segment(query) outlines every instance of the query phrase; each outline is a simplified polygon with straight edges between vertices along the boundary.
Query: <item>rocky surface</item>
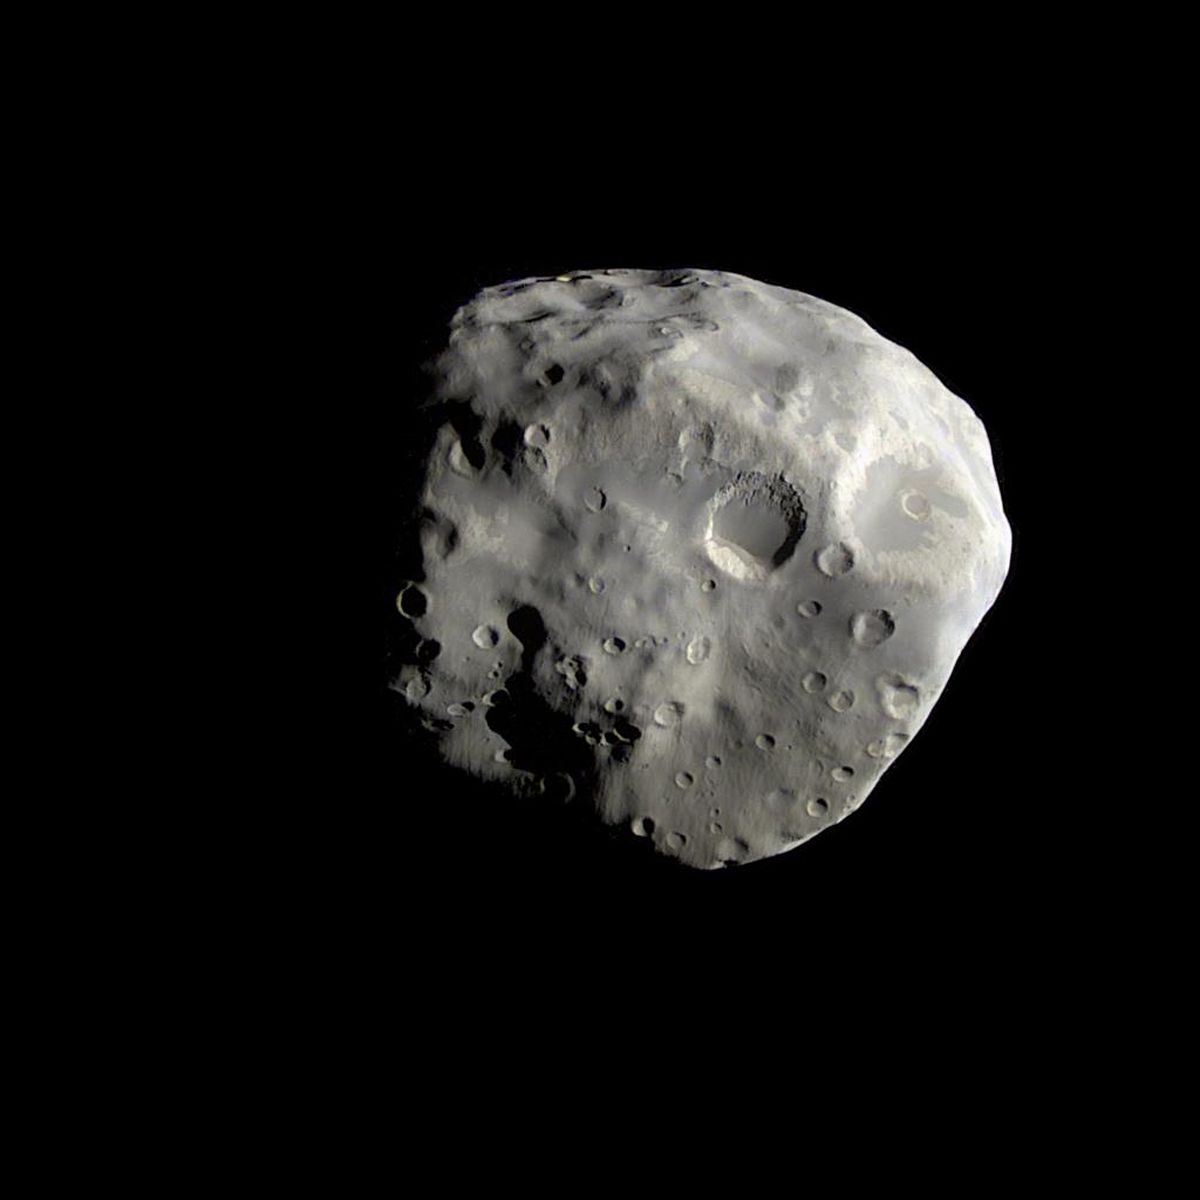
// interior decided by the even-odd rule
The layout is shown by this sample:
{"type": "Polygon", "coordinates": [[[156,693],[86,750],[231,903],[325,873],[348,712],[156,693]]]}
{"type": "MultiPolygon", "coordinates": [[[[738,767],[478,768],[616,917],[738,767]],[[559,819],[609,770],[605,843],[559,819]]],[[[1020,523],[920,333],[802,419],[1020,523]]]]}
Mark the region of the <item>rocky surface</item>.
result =
{"type": "Polygon", "coordinates": [[[447,765],[561,802],[592,806],[599,816],[695,868],[744,863],[790,849],[853,812],[924,723],[967,639],[998,594],[1007,569],[1011,542],[983,425],[914,355],[883,338],[852,313],[808,295],[720,272],[616,270],[519,281],[488,288],[458,312],[435,370],[437,411],[445,417],[425,466],[419,501],[419,567],[397,595],[398,617],[412,626],[411,653],[392,681],[447,765]]]}

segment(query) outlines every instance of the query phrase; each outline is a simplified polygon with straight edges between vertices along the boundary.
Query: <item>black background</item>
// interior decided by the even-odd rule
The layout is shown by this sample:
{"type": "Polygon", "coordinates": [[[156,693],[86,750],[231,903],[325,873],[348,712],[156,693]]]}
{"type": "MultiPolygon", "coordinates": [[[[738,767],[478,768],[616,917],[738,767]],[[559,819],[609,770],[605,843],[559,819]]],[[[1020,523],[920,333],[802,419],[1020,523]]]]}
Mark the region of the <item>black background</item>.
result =
{"type": "Polygon", "coordinates": [[[1058,703],[1055,663],[1070,652],[1071,605],[1060,602],[1075,569],[1060,530],[1072,491],[1072,455],[1062,443],[1079,399],[1070,382],[1068,311],[1095,281],[1077,270],[1082,249],[1074,207],[1024,177],[1010,185],[989,174],[958,179],[951,170],[934,188],[924,172],[810,194],[727,187],[719,196],[650,188],[642,195],[594,195],[574,177],[524,180],[519,197],[444,181],[402,225],[396,374],[403,384],[379,401],[380,554],[379,621],[385,639],[395,621],[394,590],[408,569],[396,552],[408,478],[421,451],[409,415],[424,386],[415,366],[439,348],[452,311],[484,286],[513,278],[609,267],[721,269],[814,294],[856,312],[883,335],[911,350],[980,416],[987,428],[1014,541],[1010,574],[998,601],[969,643],[927,723],[855,815],[791,853],[736,869],[690,873],[649,852],[643,841],[598,831],[577,812],[550,803],[510,802],[495,790],[442,774],[399,734],[385,666],[378,676],[380,753],[373,791],[388,833],[363,853],[374,867],[373,904],[398,910],[401,942],[451,1010],[470,1009],[472,995],[487,994],[490,1014],[510,986],[543,1019],[584,1007],[620,1028],[647,1020],[640,998],[649,990],[673,1007],[694,994],[706,1009],[745,986],[782,1010],[824,1012],[847,983],[897,998],[913,981],[935,977],[951,991],[1023,989],[1070,951],[1077,918],[1076,868],[1087,852],[1064,850],[1061,833],[1091,800],[1078,774],[1063,776],[1062,747],[1077,738],[1068,706],[1058,703]]]}

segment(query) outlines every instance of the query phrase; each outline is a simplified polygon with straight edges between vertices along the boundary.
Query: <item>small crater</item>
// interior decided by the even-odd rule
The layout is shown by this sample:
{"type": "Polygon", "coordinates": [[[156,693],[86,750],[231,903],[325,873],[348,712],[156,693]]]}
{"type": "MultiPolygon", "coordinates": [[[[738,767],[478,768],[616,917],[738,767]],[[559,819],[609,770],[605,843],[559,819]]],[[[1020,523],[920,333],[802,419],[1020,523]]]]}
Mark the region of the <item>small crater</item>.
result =
{"type": "Polygon", "coordinates": [[[814,563],[818,570],[828,578],[836,578],[844,575],[852,569],[855,563],[855,558],[852,550],[844,543],[828,545],[817,551],[814,557],[814,563]]]}
{"type": "Polygon", "coordinates": [[[605,591],[606,587],[606,582],[601,576],[592,576],[588,581],[588,587],[592,594],[599,595],[605,591]]]}
{"type": "Polygon", "coordinates": [[[895,631],[895,620],[889,611],[880,609],[855,614],[851,619],[850,626],[851,635],[856,644],[865,649],[875,648],[891,637],[895,631]]]}
{"type": "Polygon", "coordinates": [[[755,740],[755,745],[761,750],[768,751],[773,750],[776,744],[774,737],[768,734],[764,733],[757,736],[755,740]]]}
{"type": "Polygon", "coordinates": [[[448,559],[452,555],[459,544],[459,532],[454,522],[445,517],[427,510],[421,520],[419,540],[423,552],[427,558],[442,560],[448,559]]]}
{"type": "Polygon", "coordinates": [[[540,790],[542,795],[551,801],[566,803],[572,799],[575,793],[575,786],[571,776],[565,773],[557,773],[540,779],[540,790]]]}
{"type": "Polygon", "coordinates": [[[853,705],[855,701],[855,695],[853,691],[849,689],[843,689],[836,692],[828,701],[830,707],[835,711],[840,713],[848,711],[853,705]]]}
{"type": "Polygon", "coordinates": [[[808,600],[797,605],[797,613],[802,617],[811,619],[816,617],[822,612],[822,606],[817,600],[808,600]]]}
{"type": "Polygon", "coordinates": [[[404,690],[404,694],[410,703],[416,703],[428,695],[430,690],[430,683],[424,676],[418,675],[409,680],[404,690]]]}
{"type": "Polygon", "coordinates": [[[588,681],[584,661],[577,657],[564,657],[555,664],[555,670],[562,675],[567,686],[573,690],[584,687],[588,681]]]}
{"type": "Polygon", "coordinates": [[[563,368],[557,364],[551,364],[544,373],[543,377],[547,384],[551,386],[558,384],[564,377],[565,373],[563,368]]]}
{"type": "Polygon", "coordinates": [[[815,694],[823,691],[828,682],[826,674],[816,671],[806,673],[802,680],[802,685],[805,691],[811,694],[815,694]]]}
{"type": "Polygon", "coordinates": [[[606,701],[603,706],[604,710],[611,715],[623,711],[625,706],[623,701],[619,698],[613,697],[606,701]]]}
{"type": "Polygon", "coordinates": [[[641,729],[627,720],[622,718],[617,720],[614,724],[614,730],[622,740],[629,743],[633,743],[640,739],[642,735],[641,729]]]}
{"type": "Polygon", "coordinates": [[[551,438],[550,428],[543,424],[534,424],[527,427],[524,431],[524,440],[527,446],[538,448],[543,448],[547,446],[551,438]]]}
{"type": "Polygon", "coordinates": [[[599,513],[604,509],[607,503],[607,497],[604,491],[598,487],[592,487],[584,494],[584,503],[586,508],[593,513],[599,513]]]}
{"type": "Polygon", "coordinates": [[[671,832],[665,839],[667,847],[673,851],[677,852],[683,848],[687,841],[686,835],[678,832],[671,832]]]}
{"type": "Polygon", "coordinates": [[[705,592],[712,592],[717,587],[715,580],[711,579],[706,579],[701,584],[701,590],[705,592]]]}
{"type": "Polygon", "coordinates": [[[710,822],[709,829],[710,833],[719,834],[723,833],[723,826],[718,822],[714,821],[710,822]]]}
{"type": "Polygon", "coordinates": [[[829,807],[828,802],[822,798],[815,798],[808,801],[806,805],[806,810],[809,816],[815,818],[819,818],[824,816],[828,813],[829,807]]]}
{"type": "Polygon", "coordinates": [[[463,717],[468,715],[474,710],[474,706],[471,702],[461,703],[456,702],[448,705],[446,710],[448,715],[455,717],[463,717]]]}
{"type": "Polygon", "coordinates": [[[512,461],[518,454],[523,436],[521,427],[512,422],[502,421],[498,425],[490,440],[492,448],[497,451],[501,461],[501,469],[506,474],[512,476],[512,461]]]}
{"type": "Polygon", "coordinates": [[[930,500],[920,491],[913,489],[902,493],[900,500],[901,508],[907,516],[916,521],[928,520],[931,510],[930,500]]]}
{"type": "Polygon", "coordinates": [[[472,640],[476,646],[486,649],[497,645],[500,638],[499,632],[493,627],[486,625],[480,625],[472,632],[472,640]]]}
{"type": "Polygon", "coordinates": [[[675,784],[681,789],[685,790],[691,787],[694,782],[694,778],[690,773],[681,771],[676,774],[674,778],[675,784]]]}
{"type": "Polygon", "coordinates": [[[707,757],[705,761],[705,766],[709,769],[718,769],[722,764],[722,759],[718,756],[713,755],[707,757]]]}
{"type": "Polygon", "coordinates": [[[688,662],[693,665],[697,665],[705,661],[709,656],[711,648],[711,640],[705,636],[699,636],[691,641],[686,648],[686,657],[688,662]]]}
{"type": "Polygon", "coordinates": [[[648,837],[652,836],[655,828],[655,823],[653,819],[649,817],[638,817],[633,820],[631,825],[632,831],[636,836],[643,837],[648,837]]]}
{"type": "Polygon", "coordinates": [[[466,445],[463,441],[456,439],[451,445],[448,459],[451,469],[457,474],[469,477],[476,471],[482,468],[484,459],[482,448],[474,442],[473,452],[469,453],[466,445]]]}
{"type": "Polygon", "coordinates": [[[869,756],[877,759],[894,757],[903,747],[909,739],[909,735],[901,733],[891,733],[868,744],[866,751],[869,756]]]}
{"type": "Polygon", "coordinates": [[[749,845],[744,839],[726,837],[721,840],[716,849],[716,855],[719,861],[725,866],[738,865],[749,851],[749,845]]]}
{"type": "Polygon", "coordinates": [[[898,675],[893,674],[881,676],[878,681],[882,709],[892,718],[902,720],[909,718],[917,711],[920,703],[920,694],[918,688],[898,675]]]}
{"type": "Polygon", "coordinates": [[[767,798],[768,804],[774,807],[786,807],[792,805],[796,799],[795,793],[791,789],[785,788],[781,788],[772,791],[767,798]]]}
{"type": "Polygon", "coordinates": [[[854,769],[848,766],[840,766],[834,768],[831,772],[832,779],[836,782],[843,783],[848,781],[854,776],[854,769]]]}
{"type": "Polygon", "coordinates": [[[403,588],[398,595],[396,603],[400,614],[410,618],[416,618],[424,615],[428,608],[428,597],[416,584],[410,583],[403,588]]]}
{"type": "Polygon", "coordinates": [[[655,723],[662,727],[674,727],[680,723],[684,714],[684,707],[680,702],[671,701],[660,704],[654,711],[653,718],[655,723]]]}
{"type": "Polygon", "coordinates": [[[620,637],[608,637],[603,643],[603,648],[606,653],[612,655],[618,655],[624,652],[626,648],[626,644],[620,637]]]}

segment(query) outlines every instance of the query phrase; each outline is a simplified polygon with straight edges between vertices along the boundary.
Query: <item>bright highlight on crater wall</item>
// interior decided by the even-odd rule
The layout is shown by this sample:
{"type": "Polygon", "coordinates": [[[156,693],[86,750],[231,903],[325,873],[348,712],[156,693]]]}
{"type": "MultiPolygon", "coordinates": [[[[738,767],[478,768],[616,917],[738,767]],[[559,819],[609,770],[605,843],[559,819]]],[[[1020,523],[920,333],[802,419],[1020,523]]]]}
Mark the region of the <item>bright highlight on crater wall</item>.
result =
{"type": "Polygon", "coordinates": [[[436,411],[445,417],[426,463],[419,504],[420,572],[398,592],[398,617],[414,626],[417,649],[392,681],[450,767],[594,812],[690,866],[708,868],[747,862],[791,849],[855,811],[924,723],[967,639],[997,597],[1008,567],[1011,543],[985,430],[973,412],[912,355],[847,311],[808,295],[721,272],[610,270],[512,282],[486,289],[456,313],[434,370],[436,411]]]}

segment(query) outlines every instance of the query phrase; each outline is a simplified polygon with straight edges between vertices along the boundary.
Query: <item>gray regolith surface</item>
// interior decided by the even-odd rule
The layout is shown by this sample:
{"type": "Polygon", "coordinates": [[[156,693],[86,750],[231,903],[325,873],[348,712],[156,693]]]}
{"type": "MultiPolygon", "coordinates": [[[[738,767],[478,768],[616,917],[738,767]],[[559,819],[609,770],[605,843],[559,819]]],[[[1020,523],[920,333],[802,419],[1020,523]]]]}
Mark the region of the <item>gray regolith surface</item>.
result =
{"type": "Polygon", "coordinates": [[[457,312],[434,372],[437,396],[451,415],[433,443],[420,494],[421,576],[401,589],[396,605],[422,638],[423,651],[394,681],[452,768],[579,805],[695,868],[744,863],[791,849],[855,811],[921,728],[971,633],[995,600],[1007,572],[1011,543],[985,429],[972,411],[912,355],[845,310],[799,292],[720,272],[614,270],[518,281],[486,289],[457,312]]]}

